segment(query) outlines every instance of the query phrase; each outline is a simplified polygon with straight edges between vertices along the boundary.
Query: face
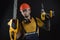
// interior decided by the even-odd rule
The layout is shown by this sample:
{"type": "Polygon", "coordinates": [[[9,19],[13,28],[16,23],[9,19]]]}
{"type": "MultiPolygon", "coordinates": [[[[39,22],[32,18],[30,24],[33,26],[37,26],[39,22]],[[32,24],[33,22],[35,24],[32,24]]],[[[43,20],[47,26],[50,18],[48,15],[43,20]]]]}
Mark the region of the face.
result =
{"type": "Polygon", "coordinates": [[[25,17],[28,17],[30,15],[31,11],[31,9],[30,8],[26,8],[28,9],[20,10],[22,15],[25,17]]]}

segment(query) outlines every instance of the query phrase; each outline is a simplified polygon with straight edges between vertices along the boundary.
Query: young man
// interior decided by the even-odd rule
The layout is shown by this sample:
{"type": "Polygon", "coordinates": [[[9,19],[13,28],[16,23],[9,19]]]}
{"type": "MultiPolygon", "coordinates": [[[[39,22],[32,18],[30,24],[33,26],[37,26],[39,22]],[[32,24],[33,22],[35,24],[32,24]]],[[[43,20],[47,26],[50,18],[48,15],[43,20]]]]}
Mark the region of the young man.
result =
{"type": "MultiPolygon", "coordinates": [[[[38,18],[37,17],[33,17],[30,14],[31,13],[31,7],[29,6],[29,4],[26,3],[21,4],[21,6],[20,6],[20,11],[22,15],[24,17],[24,20],[22,20],[22,22],[20,24],[19,30],[17,28],[18,32],[17,32],[17,40],[20,36],[23,36],[25,39],[24,40],[26,39],[26,40],[39,40],[39,27],[42,27],[43,28],[44,27],[45,23],[44,23],[38,18]]],[[[45,12],[42,14],[43,15],[42,20],[45,20],[45,12]]],[[[11,20],[8,22],[9,26],[11,23],[13,25],[12,23],[13,23],[12,20],[11,20]],[[9,24],[10,23],[10,24],[9,24]]],[[[51,15],[50,15],[52,17],[52,11],[50,12],[51,15]]],[[[12,38],[12,35],[10,35],[10,38],[12,38]]],[[[15,25],[16,26],[16,25],[15,25]]],[[[17,27],[18,27],[18,26],[17,27]]],[[[14,31],[15,31],[15,30],[14,31]]]]}
{"type": "Polygon", "coordinates": [[[31,14],[31,7],[28,5],[30,4],[24,3],[22,5],[21,3],[20,10],[20,11],[22,15],[24,18],[24,19],[21,24],[23,26],[21,26],[23,31],[24,35],[23,35],[26,40],[39,40],[39,27],[43,27],[44,25],[44,24],[40,19],[36,17],[35,19],[35,17],[31,17],[30,12],[31,14]],[[37,25],[38,25],[38,26],[37,27],[37,25]]]}

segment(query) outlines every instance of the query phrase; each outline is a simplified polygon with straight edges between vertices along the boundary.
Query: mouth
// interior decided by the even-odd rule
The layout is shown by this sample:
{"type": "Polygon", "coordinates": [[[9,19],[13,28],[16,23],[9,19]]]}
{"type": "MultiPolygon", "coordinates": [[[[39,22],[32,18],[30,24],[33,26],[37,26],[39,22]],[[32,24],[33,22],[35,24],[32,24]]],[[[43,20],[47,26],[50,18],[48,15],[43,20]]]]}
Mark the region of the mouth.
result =
{"type": "Polygon", "coordinates": [[[27,18],[28,18],[28,16],[24,16],[27,18]]]}

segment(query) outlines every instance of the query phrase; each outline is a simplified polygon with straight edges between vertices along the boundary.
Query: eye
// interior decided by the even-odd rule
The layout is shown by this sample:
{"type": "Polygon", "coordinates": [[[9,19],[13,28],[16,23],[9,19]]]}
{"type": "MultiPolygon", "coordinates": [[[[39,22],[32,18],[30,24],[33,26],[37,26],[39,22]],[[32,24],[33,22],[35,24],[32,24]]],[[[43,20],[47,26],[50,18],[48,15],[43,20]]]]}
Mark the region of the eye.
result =
{"type": "Polygon", "coordinates": [[[28,9],[29,11],[31,10],[29,9],[28,9]]]}
{"type": "Polygon", "coordinates": [[[23,12],[27,12],[26,8],[25,10],[24,8],[23,12]]]}

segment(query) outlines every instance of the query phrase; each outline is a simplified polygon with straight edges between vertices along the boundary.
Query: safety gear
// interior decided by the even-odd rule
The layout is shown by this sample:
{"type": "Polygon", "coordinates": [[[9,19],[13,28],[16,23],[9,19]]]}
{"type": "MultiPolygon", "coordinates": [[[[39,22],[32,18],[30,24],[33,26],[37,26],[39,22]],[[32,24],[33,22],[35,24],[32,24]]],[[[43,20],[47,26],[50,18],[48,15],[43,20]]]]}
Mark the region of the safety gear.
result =
{"type": "Polygon", "coordinates": [[[23,3],[22,5],[21,3],[20,10],[24,10],[25,9],[30,8],[29,4],[25,3],[23,3]]]}

